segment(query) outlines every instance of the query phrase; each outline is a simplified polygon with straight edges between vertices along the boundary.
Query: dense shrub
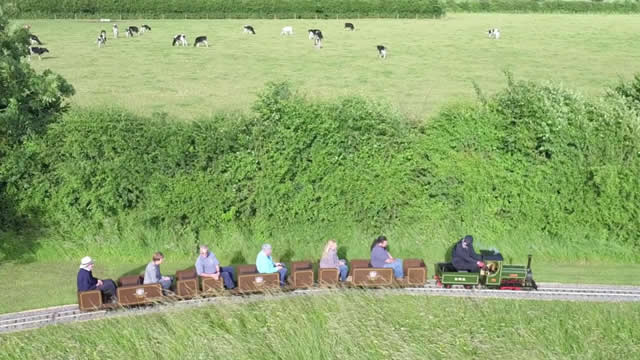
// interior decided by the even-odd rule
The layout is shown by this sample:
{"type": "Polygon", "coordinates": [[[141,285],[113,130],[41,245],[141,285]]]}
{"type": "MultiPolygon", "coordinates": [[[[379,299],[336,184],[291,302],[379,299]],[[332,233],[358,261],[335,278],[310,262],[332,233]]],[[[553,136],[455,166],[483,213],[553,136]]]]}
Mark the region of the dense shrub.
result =
{"type": "Polygon", "coordinates": [[[485,13],[492,12],[515,13],[624,13],[636,13],[640,12],[640,2],[627,0],[619,1],[596,2],[592,1],[542,0],[538,1],[534,0],[464,0],[460,1],[454,0],[448,0],[445,7],[447,11],[456,12],[464,12],[485,13]]]}
{"type": "Polygon", "coordinates": [[[481,216],[501,224],[536,224],[534,229],[557,239],[580,231],[586,238],[578,240],[588,244],[604,235],[611,240],[612,249],[618,240],[637,249],[640,245],[637,234],[640,229],[640,177],[640,122],[637,113],[628,107],[623,99],[613,95],[605,101],[590,101],[568,90],[548,85],[510,81],[507,89],[494,97],[484,108],[470,107],[458,107],[442,112],[431,124],[425,140],[438,171],[434,176],[442,181],[450,176],[456,179],[449,182],[447,197],[456,200],[453,211],[464,213],[470,209],[481,212],[481,216]]]}
{"type": "Polygon", "coordinates": [[[287,86],[275,85],[261,96],[255,107],[258,116],[245,119],[219,119],[192,123],[154,121],[118,111],[75,111],[65,117],[64,121],[51,127],[47,135],[33,142],[13,159],[14,179],[20,179],[29,185],[15,183],[13,188],[28,207],[46,203],[50,221],[64,225],[90,220],[97,222],[121,214],[134,214],[150,225],[178,225],[196,229],[227,222],[260,220],[276,224],[334,221],[345,218],[372,223],[386,223],[404,214],[414,200],[424,194],[423,188],[415,185],[424,174],[422,160],[413,151],[411,133],[403,121],[389,112],[387,108],[353,98],[334,103],[312,104],[290,93],[287,86]]]}
{"type": "Polygon", "coordinates": [[[437,18],[444,15],[444,8],[438,0],[397,0],[393,1],[377,0],[326,0],[321,2],[309,0],[282,0],[278,1],[256,0],[168,0],[161,1],[151,0],[126,1],[122,0],[64,0],[60,1],[46,0],[22,0],[16,3],[21,17],[37,16],[46,17],[55,15],[59,17],[89,16],[87,15],[105,16],[109,14],[140,14],[146,17],[166,17],[213,18],[235,17],[240,18],[254,17],[307,18],[334,18],[338,15],[344,17],[430,17],[437,18]]]}
{"type": "MultiPolygon", "coordinates": [[[[640,123],[637,111],[626,98],[615,91],[600,99],[591,100],[557,86],[510,80],[506,89],[478,104],[458,105],[446,109],[424,126],[412,125],[387,107],[354,97],[326,103],[312,102],[293,92],[286,84],[273,84],[258,97],[253,114],[238,116],[227,115],[191,123],[140,117],[115,109],[71,111],[43,136],[31,139],[2,165],[10,176],[7,192],[18,200],[21,209],[38,209],[45,224],[62,231],[80,228],[95,234],[100,226],[124,218],[154,229],[180,229],[196,232],[227,226],[277,233],[290,226],[325,227],[335,224],[357,224],[365,229],[405,228],[420,233],[419,238],[432,242],[440,230],[446,242],[459,233],[472,232],[489,242],[510,246],[511,252],[525,252],[527,241],[543,247],[546,254],[567,250],[585,257],[596,249],[634,259],[640,246],[637,236],[640,226],[640,123]],[[510,240],[510,235],[527,238],[510,240]]],[[[427,245],[415,241],[402,243],[398,246],[413,253],[427,245]]]]}
{"type": "Polygon", "coordinates": [[[438,18],[444,16],[446,11],[463,12],[555,13],[640,13],[640,2],[628,0],[613,1],[563,0],[434,0],[395,0],[391,1],[379,0],[327,0],[320,2],[309,0],[286,0],[278,1],[256,0],[166,0],[162,1],[148,0],[129,1],[125,0],[23,0],[19,1],[8,1],[7,8],[11,10],[12,16],[24,18],[45,18],[55,16],[59,18],[107,17],[182,18],[286,18],[348,18],[365,17],[438,18]]]}

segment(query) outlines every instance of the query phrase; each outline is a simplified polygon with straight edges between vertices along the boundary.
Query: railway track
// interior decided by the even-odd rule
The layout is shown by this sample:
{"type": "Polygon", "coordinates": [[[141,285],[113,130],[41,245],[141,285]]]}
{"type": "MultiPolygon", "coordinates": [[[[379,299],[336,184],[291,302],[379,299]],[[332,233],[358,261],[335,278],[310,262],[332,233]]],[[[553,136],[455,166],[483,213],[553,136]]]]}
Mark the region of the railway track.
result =
{"type": "Polygon", "coordinates": [[[350,288],[337,290],[318,288],[288,292],[277,292],[273,294],[260,294],[240,296],[225,296],[176,301],[169,301],[146,307],[119,309],[108,311],[81,312],[77,305],[67,305],[7,314],[0,315],[0,334],[43,327],[49,325],[91,320],[112,317],[138,315],[200,306],[217,303],[234,303],[251,302],[299,296],[313,296],[337,293],[344,293],[365,292],[382,295],[387,294],[405,294],[419,296],[445,296],[479,298],[521,299],[526,300],[545,300],[615,302],[640,302],[640,287],[574,284],[540,283],[537,291],[497,290],[453,288],[447,289],[437,286],[431,281],[423,287],[371,289],[360,289],[350,288]]]}

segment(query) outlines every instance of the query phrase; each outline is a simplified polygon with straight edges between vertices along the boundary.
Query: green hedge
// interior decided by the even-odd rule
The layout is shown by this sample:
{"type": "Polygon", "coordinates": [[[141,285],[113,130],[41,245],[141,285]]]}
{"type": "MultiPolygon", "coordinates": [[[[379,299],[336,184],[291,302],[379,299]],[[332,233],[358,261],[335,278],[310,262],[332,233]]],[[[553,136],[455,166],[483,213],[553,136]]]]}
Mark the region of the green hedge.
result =
{"type": "Polygon", "coordinates": [[[487,13],[492,12],[517,13],[640,13],[640,2],[628,0],[620,1],[511,0],[341,0],[325,0],[320,2],[309,0],[168,0],[161,1],[151,0],[31,0],[5,1],[5,7],[12,17],[25,18],[97,18],[178,18],[201,19],[232,18],[372,18],[385,18],[439,18],[445,15],[446,11],[487,13]]]}
{"type": "Polygon", "coordinates": [[[623,1],[612,1],[608,2],[596,1],[531,0],[467,0],[463,1],[451,0],[447,0],[446,5],[447,11],[456,12],[491,13],[495,12],[502,13],[619,13],[623,14],[628,13],[636,13],[640,12],[640,2],[627,0],[623,1]]]}
{"type": "Polygon", "coordinates": [[[14,3],[17,8],[17,17],[61,17],[65,18],[82,17],[106,17],[116,14],[125,16],[140,15],[144,17],[191,18],[250,18],[254,17],[267,18],[303,18],[368,17],[420,17],[439,18],[445,14],[444,8],[440,0],[396,0],[392,1],[382,0],[325,0],[320,2],[312,0],[166,0],[162,1],[152,0],[32,0],[22,0],[14,3]]]}
{"type": "MultiPolygon", "coordinates": [[[[16,200],[23,215],[37,217],[40,222],[69,233],[94,226],[90,233],[100,233],[99,225],[125,218],[155,229],[178,228],[196,232],[226,226],[257,226],[275,231],[289,225],[326,226],[333,224],[359,224],[368,229],[383,229],[388,226],[443,228],[450,234],[469,231],[484,233],[485,238],[515,233],[533,238],[553,239],[544,246],[556,245],[557,252],[592,247],[633,258],[640,248],[640,121],[636,107],[640,78],[632,85],[622,85],[604,98],[592,101],[559,87],[510,80],[508,88],[481,104],[459,105],[446,109],[424,126],[416,126],[384,106],[353,98],[318,105],[292,93],[285,84],[273,85],[260,96],[251,116],[224,116],[192,123],[138,117],[119,110],[73,110],[42,137],[34,138],[0,165],[0,173],[7,184],[7,194],[16,200]]],[[[513,239],[512,243],[525,244],[527,240],[513,239]]]]}

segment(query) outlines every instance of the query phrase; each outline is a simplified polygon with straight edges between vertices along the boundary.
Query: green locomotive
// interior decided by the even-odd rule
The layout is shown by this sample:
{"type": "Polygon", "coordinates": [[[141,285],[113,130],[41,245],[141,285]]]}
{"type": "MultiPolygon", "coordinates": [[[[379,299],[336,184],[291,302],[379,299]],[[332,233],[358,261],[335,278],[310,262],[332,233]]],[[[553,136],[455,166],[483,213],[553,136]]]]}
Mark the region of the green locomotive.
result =
{"type": "Polygon", "coordinates": [[[439,263],[435,264],[435,273],[434,278],[438,286],[450,288],[454,285],[461,285],[468,289],[475,287],[483,288],[509,290],[536,290],[537,286],[533,278],[531,267],[532,254],[528,256],[527,266],[521,265],[505,264],[502,254],[493,251],[485,250],[481,250],[480,253],[484,266],[479,272],[459,271],[455,268],[451,262],[439,263]]]}

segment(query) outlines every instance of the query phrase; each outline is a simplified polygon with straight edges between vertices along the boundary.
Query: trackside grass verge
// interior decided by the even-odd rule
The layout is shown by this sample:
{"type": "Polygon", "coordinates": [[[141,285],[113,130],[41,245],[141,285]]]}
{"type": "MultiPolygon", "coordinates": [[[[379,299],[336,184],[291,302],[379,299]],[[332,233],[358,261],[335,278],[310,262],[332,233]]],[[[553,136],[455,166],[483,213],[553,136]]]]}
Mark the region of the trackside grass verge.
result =
{"type": "Polygon", "coordinates": [[[276,359],[472,359],[480,358],[513,359],[514,354],[530,359],[634,359],[640,350],[640,304],[615,304],[513,301],[417,297],[397,295],[353,294],[265,301],[245,304],[220,304],[193,310],[181,310],[145,316],[136,316],[49,327],[38,330],[3,336],[0,342],[0,357],[4,359],[106,359],[134,358],[139,359],[205,359],[218,358],[251,359],[265,357],[276,359]]]}
{"type": "MultiPolygon", "coordinates": [[[[75,262],[42,262],[27,264],[14,264],[8,263],[0,265],[0,278],[5,279],[0,285],[0,314],[51,306],[77,303],[76,290],[76,276],[79,265],[75,262]]],[[[539,282],[557,282],[595,284],[640,285],[640,265],[617,265],[592,263],[582,264],[546,264],[534,261],[533,265],[534,279],[539,282]]],[[[115,280],[122,276],[142,273],[148,259],[142,257],[138,263],[125,263],[114,260],[100,259],[94,273],[100,278],[111,278],[115,280]]],[[[178,270],[193,266],[194,259],[178,258],[168,258],[161,268],[163,275],[172,275],[178,270]]],[[[429,280],[433,275],[433,263],[439,259],[427,260],[429,280]]],[[[226,265],[226,257],[220,256],[221,261],[226,265]]]]}

